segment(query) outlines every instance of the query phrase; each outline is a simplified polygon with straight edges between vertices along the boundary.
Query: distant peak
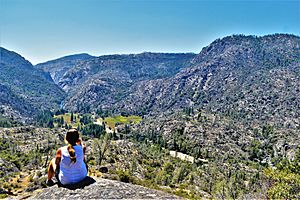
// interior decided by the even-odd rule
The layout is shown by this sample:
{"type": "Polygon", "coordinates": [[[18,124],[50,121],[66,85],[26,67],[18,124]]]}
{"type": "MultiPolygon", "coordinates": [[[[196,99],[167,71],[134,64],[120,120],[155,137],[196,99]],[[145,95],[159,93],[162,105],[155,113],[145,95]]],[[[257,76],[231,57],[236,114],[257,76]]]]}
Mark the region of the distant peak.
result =
{"type": "Polygon", "coordinates": [[[78,53],[80,54],[75,54],[64,56],[56,59],[50,60],[42,63],[36,64],[39,65],[47,63],[57,62],[64,61],[79,60],[84,60],[92,58],[94,58],[94,56],[90,55],[87,53],[78,53]]]}
{"type": "Polygon", "coordinates": [[[78,54],[74,54],[63,57],[63,58],[70,57],[94,57],[92,56],[87,53],[80,53],[78,54]]]}
{"type": "Polygon", "coordinates": [[[78,53],[80,54],[75,54],[64,56],[56,59],[54,60],[65,59],[77,59],[90,58],[95,56],[92,56],[87,53],[78,53]]]}

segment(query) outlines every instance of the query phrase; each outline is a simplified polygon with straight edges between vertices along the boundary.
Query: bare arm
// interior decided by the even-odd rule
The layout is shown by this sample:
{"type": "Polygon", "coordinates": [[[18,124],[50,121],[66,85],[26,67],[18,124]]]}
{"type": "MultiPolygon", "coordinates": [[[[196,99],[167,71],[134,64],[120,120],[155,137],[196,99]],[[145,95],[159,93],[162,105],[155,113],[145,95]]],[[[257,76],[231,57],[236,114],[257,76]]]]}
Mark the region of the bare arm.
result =
{"type": "Polygon", "coordinates": [[[60,164],[61,158],[62,153],[60,148],[59,148],[56,153],[55,160],[55,164],[58,166],[60,164]]]}
{"type": "Polygon", "coordinates": [[[86,145],[84,143],[83,148],[83,152],[85,156],[86,153],[86,145]]]}

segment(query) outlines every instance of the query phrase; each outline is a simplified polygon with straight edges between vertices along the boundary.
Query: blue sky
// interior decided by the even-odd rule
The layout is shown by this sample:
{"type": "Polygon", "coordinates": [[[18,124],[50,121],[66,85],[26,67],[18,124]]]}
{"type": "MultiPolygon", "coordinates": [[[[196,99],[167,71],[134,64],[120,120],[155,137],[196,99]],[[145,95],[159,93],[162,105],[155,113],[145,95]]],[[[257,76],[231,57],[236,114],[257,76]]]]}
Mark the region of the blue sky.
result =
{"type": "Polygon", "coordinates": [[[19,53],[34,64],[67,55],[84,52],[93,55],[136,53],[147,51],[158,52],[200,52],[202,48],[218,38],[233,34],[260,35],[279,33],[288,33],[300,35],[300,0],[267,0],[263,1],[253,0],[233,0],[229,1],[213,0],[196,0],[190,1],[170,0],[166,1],[134,0],[117,0],[113,1],[95,0],[0,0],[0,32],[1,46],[19,53]]]}

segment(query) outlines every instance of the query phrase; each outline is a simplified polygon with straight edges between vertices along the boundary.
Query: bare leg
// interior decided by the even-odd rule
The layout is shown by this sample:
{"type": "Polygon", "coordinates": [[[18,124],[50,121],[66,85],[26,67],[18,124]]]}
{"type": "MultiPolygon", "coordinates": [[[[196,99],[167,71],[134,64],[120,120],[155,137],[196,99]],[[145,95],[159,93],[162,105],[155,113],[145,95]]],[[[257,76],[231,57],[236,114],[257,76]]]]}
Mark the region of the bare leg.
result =
{"type": "Polygon", "coordinates": [[[56,166],[55,162],[55,158],[53,158],[50,163],[48,169],[48,180],[51,180],[55,175],[56,166]]]}

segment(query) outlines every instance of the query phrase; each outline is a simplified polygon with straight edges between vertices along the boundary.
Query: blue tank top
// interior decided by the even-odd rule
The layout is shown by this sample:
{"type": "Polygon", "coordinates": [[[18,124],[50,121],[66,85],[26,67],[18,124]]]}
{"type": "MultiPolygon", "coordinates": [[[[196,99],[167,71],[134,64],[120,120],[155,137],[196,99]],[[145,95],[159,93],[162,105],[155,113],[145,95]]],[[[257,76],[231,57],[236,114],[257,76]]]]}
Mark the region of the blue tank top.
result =
{"type": "Polygon", "coordinates": [[[79,182],[84,179],[87,175],[87,170],[86,165],[84,162],[84,156],[83,149],[81,145],[75,145],[77,146],[73,146],[73,147],[75,151],[76,158],[76,162],[71,162],[70,156],[66,146],[62,147],[61,150],[62,153],[60,165],[60,169],[58,177],[60,181],[63,185],[69,184],[73,184],[79,182]]]}

